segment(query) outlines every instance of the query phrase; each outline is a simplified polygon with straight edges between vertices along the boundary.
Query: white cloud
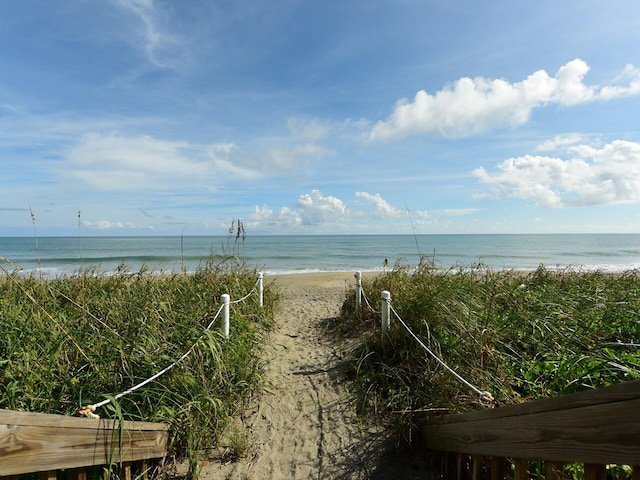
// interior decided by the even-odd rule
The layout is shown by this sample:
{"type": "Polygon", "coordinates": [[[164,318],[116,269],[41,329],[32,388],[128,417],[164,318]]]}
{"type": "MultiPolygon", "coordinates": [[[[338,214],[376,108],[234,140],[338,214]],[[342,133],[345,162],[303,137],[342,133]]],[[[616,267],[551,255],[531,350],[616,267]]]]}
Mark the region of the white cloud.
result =
{"type": "Polygon", "coordinates": [[[142,48],[150,62],[157,67],[164,68],[172,68],[178,65],[187,54],[188,50],[185,46],[185,42],[176,33],[171,31],[168,25],[170,18],[168,13],[155,0],[112,0],[113,3],[131,14],[138,20],[140,29],[128,39],[134,47],[142,48]]]}
{"type": "Polygon", "coordinates": [[[261,172],[257,170],[257,163],[253,157],[242,152],[235,144],[229,143],[224,143],[210,146],[207,150],[208,157],[212,160],[213,170],[223,177],[245,180],[254,180],[262,176],[261,172]]]}
{"type": "Polygon", "coordinates": [[[575,59],[562,66],[553,78],[543,70],[536,71],[520,82],[511,83],[503,79],[471,78],[463,77],[432,95],[423,90],[418,91],[413,100],[403,99],[398,102],[393,112],[386,120],[376,123],[368,134],[369,140],[380,141],[396,140],[412,135],[436,133],[452,137],[460,137],[472,135],[498,128],[516,127],[525,123],[529,120],[534,109],[550,104],[571,106],[600,99],[605,100],[618,97],[640,94],[640,71],[629,65],[625,70],[626,77],[630,79],[628,86],[597,87],[585,85],[583,79],[590,67],[582,59],[575,59]]]}
{"type": "Polygon", "coordinates": [[[564,135],[557,135],[551,140],[546,141],[536,147],[536,151],[554,151],[560,148],[579,143],[584,141],[585,139],[583,135],[575,133],[564,135]]]}
{"type": "Polygon", "coordinates": [[[472,215],[482,210],[481,209],[475,208],[466,208],[462,209],[444,209],[437,212],[439,215],[450,216],[465,216],[472,215]]]}
{"type": "Polygon", "coordinates": [[[196,186],[212,190],[217,188],[210,182],[253,181],[264,176],[277,176],[286,174],[331,153],[325,147],[315,143],[297,143],[284,139],[282,145],[254,151],[248,151],[232,143],[206,144],[193,144],[188,142],[164,140],[145,135],[137,136],[128,136],[117,133],[106,134],[87,133],[66,153],[64,166],[60,170],[65,176],[69,176],[100,190],[122,191],[132,189],[160,189],[179,186],[196,186]]]}
{"type": "Polygon", "coordinates": [[[420,221],[424,221],[429,219],[431,215],[430,215],[429,211],[423,210],[418,210],[415,212],[418,220],[420,221]]]}
{"type": "Polygon", "coordinates": [[[246,220],[246,225],[251,228],[276,227],[294,228],[303,226],[310,227],[339,224],[349,218],[350,213],[341,199],[331,196],[324,196],[319,190],[313,190],[309,193],[300,195],[294,208],[282,207],[277,214],[272,209],[265,205],[261,207],[255,206],[254,211],[246,220]]]}
{"type": "Polygon", "coordinates": [[[83,225],[89,228],[93,228],[101,230],[120,229],[131,228],[135,228],[135,224],[131,222],[126,222],[118,221],[114,222],[106,220],[100,220],[98,221],[84,221],[83,225]]]}
{"type": "Polygon", "coordinates": [[[617,77],[618,81],[630,82],[627,86],[607,86],[603,87],[600,93],[603,98],[608,99],[617,98],[640,94],[640,69],[628,63],[623,72],[617,77]]]}
{"type": "Polygon", "coordinates": [[[286,207],[282,207],[278,214],[274,214],[274,211],[265,205],[261,207],[255,205],[254,212],[246,219],[245,224],[250,228],[278,227],[281,228],[296,228],[302,224],[302,219],[298,213],[286,207]]]}
{"type": "Polygon", "coordinates": [[[282,172],[287,172],[306,164],[310,160],[323,157],[332,153],[323,146],[313,143],[303,143],[294,145],[272,147],[266,150],[260,157],[261,168],[265,173],[276,174],[282,172]]]}
{"type": "Polygon", "coordinates": [[[287,123],[287,127],[292,136],[306,142],[317,142],[326,138],[330,130],[330,126],[326,123],[317,119],[306,119],[294,117],[288,119],[287,123]]]}
{"type": "Polygon", "coordinates": [[[375,207],[377,215],[386,219],[397,218],[403,216],[404,212],[392,206],[377,193],[373,195],[366,192],[361,191],[355,193],[356,198],[359,198],[364,200],[375,207]]]}
{"type": "Polygon", "coordinates": [[[559,207],[631,203],[640,201],[640,143],[617,140],[599,149],[586,145],[571,148],[574,157],[567,159],[552,157],[528,155],[508,159],[498,165],[498,172],[491,174],[481,167],[472,172],[481,182],[491,186],[493,198],[518,198],[534,200],[537,205],[545,207],[559,207]]]}
{"type": "Polygon", "coordinates": [[[113,134],[109,135],[87,134],[67,155],[66,173],[96,188],[107,190],[118,190],[154,188],[163,188],[185,179],[199,178],[207,172],[208,167],[206,162],[193,160],[184,154],[191,148],[187,143],[159,140],[148,136],[130,137],[113,134]]]}
{"type": "Polygon", "coordinates": [[[349,213],[343,201],[333,196],[324,196],[319,190],[314,190],[308,194],[300,195],[297,204],[297,210],[301,217],[304,224],[311,225],[340,222],[345,219],[349,213]]]}

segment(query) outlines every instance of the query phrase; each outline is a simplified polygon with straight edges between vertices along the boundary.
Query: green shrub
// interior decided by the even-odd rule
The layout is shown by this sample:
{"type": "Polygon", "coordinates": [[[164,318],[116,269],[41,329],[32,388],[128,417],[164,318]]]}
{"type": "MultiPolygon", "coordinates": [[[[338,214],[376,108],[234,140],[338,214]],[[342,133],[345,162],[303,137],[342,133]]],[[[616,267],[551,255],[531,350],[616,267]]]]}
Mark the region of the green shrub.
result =
{"type": "Polygon", "coordinates": [[[170,444],[172,454],[188,456],[192,473],[196,473],[200,455],[216,444],[228,421],[259,388],[263,368],[259,358],[263,333],[270,327],[277,294],[267,287],[265,291],[265,308],[260,308],[255,295],[231,308],[231,336],[225,341],[216,325],[209,332],[204,330],[219,309],[221,293],[229,293],[232,300],[242,297],[254,287],[257,273],[241,264],[207,262],[193,274],[153,275],[145,272],[129,273],[124,265],[113,277],[87,272],[76,276],[55,279],[23,278],[8,272],[0,276],[0,408],[72,415],[80,406],[97,402],[128,389],[168,366],[195,344],[189,356],[160,378],[100,409],[97,413],[107,417],[119,416],[124,419],[167,422],[171,425],[170,444]]]}
{"type": "MultiPolygon", "coordinates": [[[[533,272],[503,271],[495,272],[481,265],[442,271],[429,262],[423,262],[416,268],[398,265],[391,271],[369,278],[363,282],[365,293],[377,310],[380,305],[380,291],[391,291],[393,308],[414,333],[438,356],[479,390],[491,392],[500,405],[509,404],[622,382],[640,377],[640,273],[636,271],[614,274],[567,269],[550,271],[542,266],[533,272]]],[[[395,419],[401,433],[406,437],[414,421],[414,416],[442,410],[459,412],[480,407],[478,395],[462,384],[434,360],[408,335],[392,314],[390,332],[384,339],[380,333],[380,315],[369,311],[365,306],[359,315],[355,310],[351,292],[341,309],[345,330],[369,330],[359,352],[359,359],[353,369],[360,406],[370,411],[388,413],[387,418],[395,419]]]]}

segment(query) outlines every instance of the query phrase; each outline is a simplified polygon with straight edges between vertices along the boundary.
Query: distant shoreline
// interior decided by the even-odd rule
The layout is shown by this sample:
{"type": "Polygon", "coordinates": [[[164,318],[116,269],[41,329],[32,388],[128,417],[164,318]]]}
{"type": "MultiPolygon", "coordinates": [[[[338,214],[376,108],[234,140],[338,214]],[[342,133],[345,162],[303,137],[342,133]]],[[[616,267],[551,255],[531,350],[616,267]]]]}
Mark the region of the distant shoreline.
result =
{"type": "MultiPolygon", "coordinates": [[[[340,272],[297,273],[265,275],[265,282],[273,282],[289,289],[312,288],[322,287],[327,288],[333,288],[345,286],[355,286],[355,272],[347,272],[344,271],[340,272]]],[[[363,277],[380,273],[381,272],[362,272],[363,277]]]]}

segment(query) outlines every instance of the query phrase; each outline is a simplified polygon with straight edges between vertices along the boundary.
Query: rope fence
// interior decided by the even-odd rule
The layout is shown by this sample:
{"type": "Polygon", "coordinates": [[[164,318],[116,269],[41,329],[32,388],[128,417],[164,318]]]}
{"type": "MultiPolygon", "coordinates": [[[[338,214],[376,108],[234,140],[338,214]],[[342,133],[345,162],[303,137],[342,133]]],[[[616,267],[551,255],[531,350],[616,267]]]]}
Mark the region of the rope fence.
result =
{"type": "MultiPolygon", "coordinates": [[[[231,301],[229,294],[222,294],[220,298],[221,304],[214,317],[204,330],[202,334],[187,351],[171,364],[147,379],[124,391],[97,403],[81,407],[77,411],[77,415],[83,415],[93,418],[100,418],[94,411],[141,388],[165,374],[186,359],[195,348],[206,332],[210,330],[221,316],[221,331],[225,339],[229,339],[230,321],[230,305],[235,305],[244,302],[257,292],[260,308],[264,306],[264,294],[263,273],[259,272],[255,283],[251,291],[241,298],[231,301]]],[[[406,331],[432,358],[460,382],[474,392],[485,406],[493,406],[495,401],[491,393],[478,388],[449,366],[437,355],[411,330],[391,304],[391,293],[384,290],[381,295],[381,310],[374,309],[362,286],[361,272],[356,272],[356,308],[359,312],[362,308],[362,299],[370,312],[377,315],[381,315],[381,332],[383,336],[388,334],[391,324],[391,313],[396,318],[406,331]]]]}
{"type": "Polygon", "coordinates": [[[458,380],[462,384],[474,392],[479,398],[482,404],[488,407],[494,407],[496,403],[495,399],[490,392],[481,390],[470,382],[448,365],[425,344],[410,328],[393,307],[391,303],[391,295],[389,291],[382,291],[381,296],[381,310],[377,311],[373,308],[362,287],[361,276],[361,272],[356,272],[355,276],[356,280],[356,308],[359,312],[362,308],[362,300],[363,298],[369,311],[374,314],[381,315],[381,333],[383,336],[388,335],[391,324],[391,312],[410,336],[440,365],[458,380]]]}
{"type": "Polygon", "coordinates": [[[230,304],[238,304],[247,300],[253,294],[257,291],[259,296],[259,304],[262,308],[264,303],[263,272],[259,272],[253,288],[247,295],[238,300],[231,302],[229,294],[222,294],[220,298],[222,303],[215,315],[203,332],[187,351],[171,364],[147,379],[128,389],[111,397],[91,405],[80,407],[77,411],[77,415],[84,415],[91,418],[100,419],[99,415],[94,413],[97,409],[123,397],[143,387],[168,372],[188,357],[190,353],[194,350],[200,340],[204,337],[206,331],[210,331],[222,313],[221,328],[225,339],[229,339],[230,309],[230,304]]]}

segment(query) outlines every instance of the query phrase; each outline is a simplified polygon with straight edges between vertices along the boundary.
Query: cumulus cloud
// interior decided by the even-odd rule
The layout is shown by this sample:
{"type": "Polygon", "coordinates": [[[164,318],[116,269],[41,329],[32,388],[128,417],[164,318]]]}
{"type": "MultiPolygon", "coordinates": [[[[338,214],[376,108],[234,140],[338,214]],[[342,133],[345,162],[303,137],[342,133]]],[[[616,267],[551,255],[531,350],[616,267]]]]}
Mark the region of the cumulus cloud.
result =
{"type": "Polygon", "coordinates": [[[599,87],[586,85],[582,80],[591,67],[581,59],[575,59],[562,66],[553,77],[543,70],[536,71],[520,82],[511,83],[503,79],[471,78],[461,78],[432,95],[423,90],[418,91],[413,100],[403,99],[399,101],[388,118],[375,124],[368,134],[369,139],[375,141],[387,141],[400,139],[411,135],[437,133],[450,137],[468,136],[499,128],[517,127],[529,121],[533,110],[551,104],[571,106],[587,102],[640,94],[640,70],[630,65],[625,68],[625,75],[628,85],[599,87]]]}
{"type": "Polygon", "coordinates": [[[342,200],[332,196],[324,196],[319,190],[313,190],[311,193],[300,195],[297,204],[297,210],[302,218],[303,224],[311,225],[329,223],[344,220],[348,214],[348,210],[342,200]]]}
{"type": "Polygon", "coordinates": [[[404,213],[403,211],[392,206],[377,193],[375,194],[371,194],[367,192],[360,191],[355,193],[356,198],[360,198],[375,207],[375,211],[377,215],[383,218],[388,219],[401,217],[404,213]]]}
{"type": "Polygon", "coordinates": [[[277,227],[282,228],[294,228],[300,226],[302,223],[302,219],[297,212],[287,207],[282,207],[280,211],[276,214],[272,209],[265,205],[261,207],[259,206],[254,206],[254,212],[246,219],[245,224],[251,228],[277,227]]]}
{"type": "Polygon", "coordinates": [[[282,207],[277,213],[266,205],[261,207],[256,206],[253,213],[246,220],[246,225],[253,228],[259,228],[267,226],[293,228],[303,226],[309,227],[335,224],[344,221],[349,217],[350,213],[343,201],[336,197],[323,195],[319,190],[313,190],[309,193],[300,195],[294,207],[282,207]]]}
{"type": "Polygon", "coordinates": [[[473,171],[473,175],[483,183],[491,187],[492,193],[484,196],[495,198],[517,198],[533,200],[540,207],[560,207],[630,203],[640,201],[640,143],[617,140],[599,149],[587,145],[575,146],[570,149],[571,158],[566,158],[530,155],[508,159],[498,165],[496,173],[490,173],[481,167],[473,171]]]}
{"type": "MultiPolygon", "coordinates": [[[[319,227],[341,229],[349,224],[349,228],[359,228],[354,224],[354,220],[371,219],[393,220],[407,216],[406,212],[392,206],[377,193],[373,194],[361,191],[355,193],[355,198],[365,203],[368,208],[352,209],[342,200],[334,196],[324,195],[320,190],[314,190],[300,195],[294,205],[276,210],[266,205],[254,207],[254,212],[244,221],[247,226],[253,228],[263,228],[274,227],[282,229],[296,228],[313,230],[319,227]]],[[[426,210],[416,210],[418,222],[423,222],[430,217],[426,210]]]]}

